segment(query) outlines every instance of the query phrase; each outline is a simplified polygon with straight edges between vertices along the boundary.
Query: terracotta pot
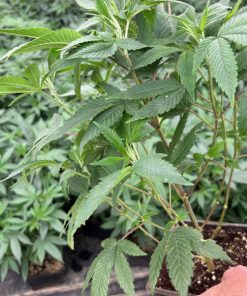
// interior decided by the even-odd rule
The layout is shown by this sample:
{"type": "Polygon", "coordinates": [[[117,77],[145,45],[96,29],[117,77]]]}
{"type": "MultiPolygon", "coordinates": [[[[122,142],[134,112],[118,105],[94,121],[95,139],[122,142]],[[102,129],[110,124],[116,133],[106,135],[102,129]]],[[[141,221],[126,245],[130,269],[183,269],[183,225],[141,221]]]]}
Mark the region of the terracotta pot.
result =
{"type": "MultiPolygon", "coordinates": [[[[178,294],[176,292],[160,288],[156,288],[155,292],[155,296],[162,296],[160,295],[167,296],[178,296],[178,294]]],[[[228,227],[228,226],[232,228],[241,228],[247,230],[247,224],[228,223],[227,223],[223,223],[222,227],[228,227]]],[[[206,225],[213,226],[217,226],[217,222],[210,222],[206,225]]],[[[197,296],[193,294],[192,294],[188,294],[188,296],[197,296]]],[[[203,223],[203,221],[199,221],[199,223],[203,223]]]]}

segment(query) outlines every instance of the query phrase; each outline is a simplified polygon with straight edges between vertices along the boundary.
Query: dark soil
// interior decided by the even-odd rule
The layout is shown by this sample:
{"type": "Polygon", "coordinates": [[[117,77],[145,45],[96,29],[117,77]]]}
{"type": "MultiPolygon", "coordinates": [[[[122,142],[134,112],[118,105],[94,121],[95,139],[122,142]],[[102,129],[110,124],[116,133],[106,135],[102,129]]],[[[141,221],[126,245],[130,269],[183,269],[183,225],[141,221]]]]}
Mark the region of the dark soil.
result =
{"type": "Polygon", "coordinates": [[[64,270],[64,264],[61,262],[48,256],[47,256],[42,266],[34,264],[29,266],[29,276],[33,277],[32,276],[48,274],[52,274],[60,272],[64,270]]]}
{"type": "MultiPolygon", "coordinates": [[[[234,263],[233,265],[217,260],[214,261],[215,267],[214,271],[209,272],[206,265],[202,264],[200,260],[195,259],[194,275],[192,280],[192,284],[189,290],[189,292],[193,294],[198,295],[202,293],[211,287],[219,283],[225,271],[230,267],[236,265],[240,265],[247,266],[247,229],[243,230],[242,228],[231,227],[227,226],[222,229],[216,239],[217,243],[223,247],[223,248],[232,259],[234,263]]],[[[161,288],[170,290],[174,290],[168,276],[168,272],[164,263],[161,273],[157,286],[161,288]]],[[[204,237],[209,238],[213,230],[213,227],[207,227],[205,230],[204,237]]]]}

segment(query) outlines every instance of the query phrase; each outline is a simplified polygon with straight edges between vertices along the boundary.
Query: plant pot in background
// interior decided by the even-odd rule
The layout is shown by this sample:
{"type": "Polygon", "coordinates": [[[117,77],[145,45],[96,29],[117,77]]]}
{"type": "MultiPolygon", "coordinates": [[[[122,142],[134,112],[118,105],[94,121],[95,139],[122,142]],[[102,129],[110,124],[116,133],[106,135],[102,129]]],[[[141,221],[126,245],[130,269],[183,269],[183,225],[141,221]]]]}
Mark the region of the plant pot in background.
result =
{"type": "Polygon", "coordinates": [[[29,268],[29,275],[27,281],[27,282],[31,287],[34,290],[40,289],[48,286],[52,286],[60,284],[62,284],[64,280],[67,268],[65,264],[57,260],[50,257],[47,257],[44,262],[43,266],[33,265],[32,264],[29,268]]]}

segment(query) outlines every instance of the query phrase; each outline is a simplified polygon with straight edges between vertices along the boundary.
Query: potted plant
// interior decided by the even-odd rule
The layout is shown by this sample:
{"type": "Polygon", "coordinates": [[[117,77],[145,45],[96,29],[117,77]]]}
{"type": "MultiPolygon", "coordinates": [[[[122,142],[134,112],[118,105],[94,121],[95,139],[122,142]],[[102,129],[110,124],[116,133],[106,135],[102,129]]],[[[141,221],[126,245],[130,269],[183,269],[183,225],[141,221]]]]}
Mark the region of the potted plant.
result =
{"type": "Polygon", "coordinates": [[[9,270],[20,273],[25,281],[28,279],[29,284],[34,287],[41,285],[41,278],[46,280],[48,275],[54,282],[60,274],[64,273],[65,268],[63,262],[61,246],[65,245],[66,241],[58,235],[63,232],[63,226],[62,221],[66,216],[65,212],[61,209],[61,202],[53,202],[62,196],[59,188],[53,184],[45,190],[38,190],[34,186],[27,182],[21,182],[12,189],[12,198],[0,200],[0,212],[1,220],[0,225],[1,231],[0,242],[1,240],[0,255],[0,270],[1,280],[4,280],[9,270]]]}
{"type": "Polygon", "coordinates": [[[75,148],[71,160],[63,163],[34,161],[27,163],[10,175],[10,178],[24,170],[27,177],[36,169],[49,165],[59,167],[63,180],[78,175],[85,186],[69,213],[68,224],[68,245],[73,248],[73,235],[102,204],[110,205],[115,213],[130,221],[130,230],[120,239],[109,238],[102,243],[102,250],[89,269],[83,287],[83,292],[92,280],[91,295],[106,296],[111,272],[115,270],[117,280],[127,295],[134,295],[134,287],[130,268],[126,256],[143,256],[144,252],[127,237],[137,230],[157,243],[150,262],[149,287],[154,292],[164,261],[167,272],[174,288],[180,296],[186,296],[192,280],[194,263],[198,262],[212,272],[218,259],[231,263],[231,259],[214,240],[221,230],[232,193],[231,185],[236,173],[241,171],[241,160],[245,158],[246,118],[246,98],[245,93],[247,20],[246,7],[240,8],[241,0],[232,8],[226,0],[206,7],[202,13],[197,14],[192,6],[180,1],[76,1],[89,11],[94,20],[87,26],[98,24],[97,30],[92,30],[86,35],[67,29],[56,31],[44,28],[1,29],[0,33],[25,36],[33,39],[6,53],[2,59],[9,58],[15,54],[49,49],[47,70],[43,74],[37,65],[29,65],[22,77],[0,77],[0,94],[25,94],[41,92],[62,107],[70,116],[61,127],[51,130],[36,141],[32,150],[34,155],[50,142],[65,136],[75,136],[75,148]],[[204,223],[199,223],[190,201],[200,189],[200,183],[207,172],[216,166],[222,171],[216,179],[217,195],[204,223]],[[74,70],[74,96],[77,102],[64,101],[57,90],[55,77],[62,71],[66,72],[74,70]],[[155,205],[158,211],[150,211],[148,207],[141,211],[131,206],[121,196],[126,187],[136,194],[141,206],[143,200],[155,205]],[[221,209],[219,220],[215,228],[208,231],[205,240],[203,229],[219,205],[221,209]],[[86,99],[81,88],[81,82],[93,85],[95,92],[86,99]],[[197,143],[204,138],[211,139],[203,151],[197,143]],[[184,8],[184,12],[177,16],[172,11],[178,4],[184,8]],[[154,219],[159,214],[167,218],[167,224],[159,223],[154,219]],[[70,131],[80,125],[79,131],[70,131]],[[80,103],[80,109],[73,112],[80,103]]]}

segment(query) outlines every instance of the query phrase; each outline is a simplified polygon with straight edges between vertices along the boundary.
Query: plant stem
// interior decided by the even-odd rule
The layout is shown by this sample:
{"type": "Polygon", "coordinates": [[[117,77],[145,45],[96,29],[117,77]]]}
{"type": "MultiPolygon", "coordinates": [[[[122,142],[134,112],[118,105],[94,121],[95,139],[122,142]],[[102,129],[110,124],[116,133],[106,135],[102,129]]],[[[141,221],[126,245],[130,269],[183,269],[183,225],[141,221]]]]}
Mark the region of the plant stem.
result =
{"type": "Polygon", "coordinates": [[[191,110],[190,111],[193,115],[197,117],[203,122],[212,130],[214,130],[214,128],[206,119],[199,115],[195,112],[191,110]]]}
{"type": "Polygon", "coordinates": [[[135,232],[139,229],[140,229],[140,226],[141,228],[144,224],[145,223],[141,223],[141,224],[132,229],[125,234],[121,239],[122,240],[126,239],[128,236],[135,232]]]}
{"type": "MultiPolygon", "coordinates": [[[[214,239],[220,230],[224,221],[225,216],[228,208],[230,198],[231,186],[232,181],[234,173],[234,168],[231,168],[231,169],[228,182],[226,191],[225,200],[222,212],[217,226],[215,230],[212,235],[212,239],[213,237],[214,239]]],[[[235,160],[239,157],[237,157],[238,149],[237,144],[238,146],[238,138],[237,119],[237,108],[238,104],[236,100],[234,102],[233,127],[234,133],[234,153],[233,160],[235,160]]]]}
{"type": "Polygon", "coordinates": [[[141,215],[130,207],[123,201],[120,199],[118,199],[118,203],[122,205],[125,208],[131,212],[139,218],[140,218],[141,221],[146,222],[157,228],[162,229],[160,230],[164,230],[164,227],[161,226],[151,221],[145,220],[144,219],[141,215]]]}
{"type": "MultiPolygon", "coordinates": [[[[147,236],[157,243],[159,243],[159,240],[157,239],[153,236],[141,226],[139,226],[139,229],[147,236]]],[[[133,222],[134,222],[136,221],[127,214],[122,212],[124,211],[120,210],[122,209],[116,208],[116,210],[125,216],[130,220],[133,222]]],[[[113,206],[112,202],[108,199],[107,198],[108,203],[113,207],[113,206]]]]}
{"type": "MultiPolygon", "coordinates": [[[[61,99],[58,94],[52,82],[48,77],[46,81],[51,94],[54,101],[65,110],[68,114],[72,115],[74,114],[73,111],[71,111],[61,99]]],[[[45,95],[50,98],[50,96],[44,92],[41,93],[45,94],[45,95]]]]}

